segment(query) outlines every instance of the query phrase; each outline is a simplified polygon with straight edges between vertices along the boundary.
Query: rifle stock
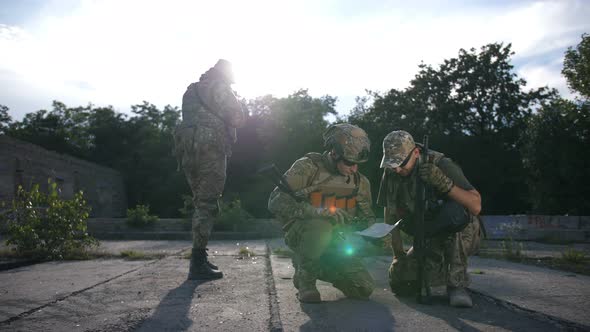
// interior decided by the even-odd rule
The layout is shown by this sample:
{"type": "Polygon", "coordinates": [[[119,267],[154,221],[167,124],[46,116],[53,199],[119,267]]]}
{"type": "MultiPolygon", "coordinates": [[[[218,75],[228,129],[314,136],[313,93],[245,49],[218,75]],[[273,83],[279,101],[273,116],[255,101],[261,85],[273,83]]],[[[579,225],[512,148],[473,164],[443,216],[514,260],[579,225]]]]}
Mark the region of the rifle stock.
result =
{"type": "Polygon", "coordinates": [[[304,201],[304,199],[296,194],[284,177],[278,170],[274,164],[271,164],[263,166],[255,173],[266,176],[270,181],[282,191],[287,194],[298,202],[304,201]]]}

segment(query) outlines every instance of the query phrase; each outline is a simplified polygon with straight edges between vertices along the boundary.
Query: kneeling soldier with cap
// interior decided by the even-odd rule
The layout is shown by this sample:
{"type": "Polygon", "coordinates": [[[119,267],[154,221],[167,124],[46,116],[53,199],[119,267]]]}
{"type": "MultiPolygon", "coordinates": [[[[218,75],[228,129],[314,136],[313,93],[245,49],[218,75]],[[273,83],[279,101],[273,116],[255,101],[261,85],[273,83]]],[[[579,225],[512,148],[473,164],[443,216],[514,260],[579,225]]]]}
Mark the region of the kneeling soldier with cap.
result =
{"type": "MultiPolygon", "coordinates": [[[[478,216],[481,209],[481,196],[465,177],[460,167],[441,153],[429,150],[426,160],[421,153],[422,146],[415,141],[407,131],[393,131],[386,136],[383,142],[383,158],[381,165],[384,171],[378,198],[378,205],[384,206],[385,223],[393,223],[400,219],[404,219],[401,229],[410,235],[414,234],[414,214],[416,191],[416,177],[420,177],[427,188],[428,209],[425,213],[424,233],[428,243],[425,264],[425,271],[432,286],[442,285],[446,284],[451,306],[460,307],[472,307],[472,301],[466,289],[470,283],[467,271],[467,257],[475,253],[479,247],[482,231],[481,222],[478,216]]],[[[405,253],[399,229],[392,231],[392,246],[395,257],[389,271],[389,280],[392,290],[399,296],[415,288],[417,265],[412,249],[405,253]]]]}

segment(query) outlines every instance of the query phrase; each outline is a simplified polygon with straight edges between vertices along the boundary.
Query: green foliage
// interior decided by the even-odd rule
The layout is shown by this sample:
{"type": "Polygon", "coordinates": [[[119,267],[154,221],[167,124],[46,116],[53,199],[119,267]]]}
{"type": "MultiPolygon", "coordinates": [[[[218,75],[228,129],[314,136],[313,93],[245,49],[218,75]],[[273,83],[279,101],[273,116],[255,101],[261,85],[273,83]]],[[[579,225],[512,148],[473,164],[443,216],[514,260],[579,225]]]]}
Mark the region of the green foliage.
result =
{"type": "Polygon", "coordinates": [[[194,206],[192,198],[192,196],[188,195],[182,195],[183,206],[178,210],[180,213],[183,219],[187,221],[187,222],[191,222],[194,211],[194,206]]]}
{"type": "Polygon", "coordinates": [[[515,240],[516,236],[523,231],[522,226],[518,223],[510,223],[501,225],[501,229],[505,232],[506,236],[506,240],[503,240],[500,245],[501,245],[502,253],[504,257],[510,260],[520,261],[525,257],[523,253],[524,249],[523,243],[515,240]]]}
{"type": "Polygon", "coordinates": [[[523,253],[524,247],[522,242],[518,242],[511,238],[508,239],[501,242],[502,253],[505,258],[511,260],[518,261],[524,258],[524,254],[523,253]]]}
{"type": "Polygon", "coordinates": [[[582,36],[582,40],[575,49],[573,47],[569,47],[565,54],[564,61],[564,66],[561,73],[565,76],[568,85],[571,90],[578,92],[587,99],[590,98],[590,35],[585,32],[582,36]]]}
{"type": "Polygon", "coordinates": [[[584,252],[570,248],[563,252],[562,255],[562,259],[567,262],[574,264],[579,264],[584,263],[586,259],[586,255],[584,252]]]}
{"type": "Polygon", "coordinates": [[[307,90],[299,90],[285,98],[278,99],[268,96],[253,101],[251,105],[252,112],[260,117],[262,121],[258,129],[258,133],[265,153],[264,160],[275,162],[280,169],[287,169],[293,161],[301,157],[306,153],[312,151],[322,152],[323,148],[321,133],[327,128],[328,122],[323,118],[330,114],[336,115],[335,106],[336,98],[329,96],[314,98],[309,95],[307,90]]]}
{"type": "Polygon", "coordinates": [[[533,212],[540,214],[560,214],[585,215],[590,213],[590,202],[587,198],[590,194],[590,157],[587,152],[590,141],[590,102],[584,103],[575,103],[566,100],[560,99],[540,109],[530,120],[522,138],[521,149],[527,174],[526,178],[533,212]]]}
{"type": "MultiPolygon", "coordinates": [[[[447,59],[439,66],[422,63],[407,88],[379,92],[367,91],[366,96],[360,96],[349,118],[337,117],[338,121],[346,120],[365,129],[373,143],[369,161],[360,166],[360,171],[368,177],[375,197],[382,171],[379,167],[382,139],[392,130],[403,129],[412,133],[417,141],[421,141],[424,134],[430,135],[431,149],[443,152],[461,165],[468,179],[482,193],[484,214],[539,213],[553,213],[588,214],[590,189],[588,155],[583,148],[589,146],[588,101],[568,102],[559,99],[555,90],[544,88],[527,90],[525,81],[516,75],[511,62],[512,52],[510,44],[492,43],[477,49],[459,50],[457,56],[447,59]]],[[[182,196],[190,194],[190,189],[171,152],[173,145],[172,132],[181,115],[178,108],[167,105],[162,110],[147,102],[131,106],[132,117],[117,112],[111,107],[69,107],[55,100],[51,109],[27,114],[22,121],[13,122],[8,113],[8,108],[0,105],[0,132],[62,153],[66,153],[116,169],[124,175],[129,207],[145,202],[157,215],[171,217],[192,215],[191,207],[182,196]]],[[[335,116],[336,98],[331,96],[313,97],[303,88],[284,98],[277,98],[269,95],[242,102],[247,105],[246,125],[238,130],[238,141],[229,160],[225,196],[240,195],[242,208],[258,217],[269,217],[266,206],[269,192],[274,188],[269,182],[255,175],[256,168],[273,161],[282,172],[307,152],[323,150],[322,133],[328,125],[327,116],[335,116]]],[[[571,88],[588,98],[590,35],[584,33],[580,44],[566,52],[563,71],[571,88]]],[[[219,226],[234,229],[236,217],[227,217],[219,226]]]]}
{"type": "Polygon", "coordinates": [[[4,215],[8,224],[8,245],[14,245],[18,254],[27,257],[38,259],[65,259],[72,256],[78,256],[81,250],[98,244],[98,242],[87,233],[87,221],[90,210],[81,192],[76,193],[72,199],[68,200],[60,198],[56,182],[48,180],[48,193],[41,192],[37,183],[28,192],[19,186],[16,198],[12,201],[12,205],[4,215]]]}
{"type": "Polygon", "coordinates": [[[255,252],[253,251],[248,247],[240,247],[239,251],[238,252],[238,257],[242,259],[246,258],[250,258],[256,256],[255,252]]]}
{"type": "MultiPolygon", "coordinates": [[[[393,89],[386,93],[369,92],[367,97],[359,98],[349,120],[367,131],[375,147],[390,131],[403,129],[409,131],[419,143],[425,133],[429,135],[432,149],[443,152],[461,165],[468,179],[485,197],[495,197],[483,201],[485,214],[524,212],[528,205],[526,199],[527,190],[523,179],[525,174],[517,144],[519,137],[534,109],[555,97],[556,91],[543,88],[524,92],[526,82],[515,74],[509,60],[513,54],[510,44],[488,44],[479,49],[460,50],[458,57],[447,59],[437,68],[423,63],[408,88],[401,90],[393,89]],[[366,106],[371,99],[374,104],[366,106]]],[[[382,152],[380,148],[372,148],[370,161],[361,167],[372,183],[377,183],[382,173],[379,168],[382,152]]],[[[379,186],[373,186],[374,195],[379,186]]]]}
{"type": "Polygon", "coordinates": [[[149,215],[149,205],[136,205],[136,207],[131,209],[127,209],[127,224],[133,227],[138,227],[138,228],[150,226],[151,225],[158,221],[158,217],[154,215],[149,215]]]}
{"type": "Polygon", "coordinates": [[[173,146],[172,131],[180,116],[179,109],[166,105],[162,111],[154,105],[146,102],[132,106],[133,117],[128,118],[125,114],[116,112],[112,107],[95,108],[91,105],[71,108],[60,102],[54,101],[52,111],[42,110],[26,114],[22,121],[11,123],[9,119],[4,117],[0,107],[0,130],[13,137],[37,144],[48,149],[82,158],[120,171],[124,175],[127,191],[127,201],[130,207],[141,202],[147,202],[155,212],[161,215],[178,216],[178,210],[182,205],[181,195],[189,191],[183,174],[175,171],[177,166],[176,161],[171,152],[173,146]]]}
{"type": "Polygon", "coordinates": [[[0,134],[5,134],[6,131],[10,126],[12,122],[12,118],[11,117],[8,113],[9,108],[8,107],[4,105],[0,105],[0,134]]]}
{"type": "Polygon", "coordinates": [[[236,199],[230,202],[225,202],[221,203],[221,208],[214,227],[218,230],[227,231],[235,231],[240,230],[241,226],[250,219],[253,217],[246,211],[242,208],[240,199],[236,199]]]}

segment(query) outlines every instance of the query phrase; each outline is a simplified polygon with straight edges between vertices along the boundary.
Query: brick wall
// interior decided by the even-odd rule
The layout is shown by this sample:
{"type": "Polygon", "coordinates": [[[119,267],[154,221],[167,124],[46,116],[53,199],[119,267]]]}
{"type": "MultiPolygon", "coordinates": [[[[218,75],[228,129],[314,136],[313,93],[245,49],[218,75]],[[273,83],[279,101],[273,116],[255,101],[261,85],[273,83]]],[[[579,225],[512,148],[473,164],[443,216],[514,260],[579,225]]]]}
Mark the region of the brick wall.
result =
{"type": "Polygon", "coordinates": [[[21,185],[28,190],[33,184],[38,183],[43,191],[46,191],[48,178],[52,179],[58,184],[63,198],[67,199],[72,198],[75,192],[82,190],[85,198],[92,208],[91,217],[120,217],[125,215],[127,206],[125,189],[122,175],[113,169],[63,154],[48,150],[33,144],[15,139],[4,135],[0,135],[0,201],[11,201],[16,193],[16,188],[21,185]]]}

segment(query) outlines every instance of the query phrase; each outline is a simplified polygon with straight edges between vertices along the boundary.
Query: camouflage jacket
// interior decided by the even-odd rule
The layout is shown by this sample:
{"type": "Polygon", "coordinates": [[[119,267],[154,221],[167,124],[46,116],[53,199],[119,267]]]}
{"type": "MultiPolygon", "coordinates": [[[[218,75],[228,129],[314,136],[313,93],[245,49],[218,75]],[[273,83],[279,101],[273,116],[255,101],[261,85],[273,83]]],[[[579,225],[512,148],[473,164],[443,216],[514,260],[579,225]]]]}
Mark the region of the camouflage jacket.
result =
{"type": "Polygon", "coordinates": [[[231,155],[231,145],[236,141],[236,128],[242,127],[245,121],[245,116],[240,103],[234,94],[229,84],[221,78],[213,67],[207,73],[203,74],[199,82],[190,84],[183,96],[182,107],[182,121],[181,128],[192,127],[196,127],[193,139],[200,143],[209,144],[220,148],[224,148],[227,155],[231,155]]]}
{"type": "MultiPolygon", "coordinates": [[[[381,182],[377,200],[377,205],[387,208],[386,222],[393,223],[402,218],[411,223],[414,217],[416,192],[416,179],[418,176],[417,166],[409,176],[400,176],[390,169],[385,169],[381,182]]],[[[436,151],[430,150],[428,157],[429,161],[437,165],[445,175],[449,176],[457,186],[463,189],[468,190],[474,189],[464,175],[460,167],[449,158],[436,151]]],[[[437,210],[448,197],[439,193],[433,191],[427,196],[429,211],[425,211],[425,217],[428,218],[436,214],[437,210]]],[[[422,155],[418,162],[422,162],[422,155]]]]}
{"type": "MultiPolygon", "coordinates": [[[[324,154],[312,153],[307,154],[302,158],[298,159],[284,175],[285,178],[293,190],[297,192],[306,192],[312,190],[305,190],[311,188],[321,190],[323,186],[328,186],[327,182],[322,182],[321,175],[327,173],[330,175],[328,181],[333,186],[342,183],[350,183],[352,177],[344,176],[340,174],[330,156],[325,152],[324,154]]],[[[287,194],[275,188],[269,197],[268,207],[271,212],[285,223],[297,219],[303,219],[304,209],[304,204],[310,204],[307,194],[308,201],[301,203],[297,202],[287,194]]],[[[370,223],[374,222],[374,214],[371,207],[372,203],[370,184],[367,177],[357,172],[358,183],[355,190],[355,209],[347,211],[354,216],[362,217],[370,219],[370,223]]]]}

